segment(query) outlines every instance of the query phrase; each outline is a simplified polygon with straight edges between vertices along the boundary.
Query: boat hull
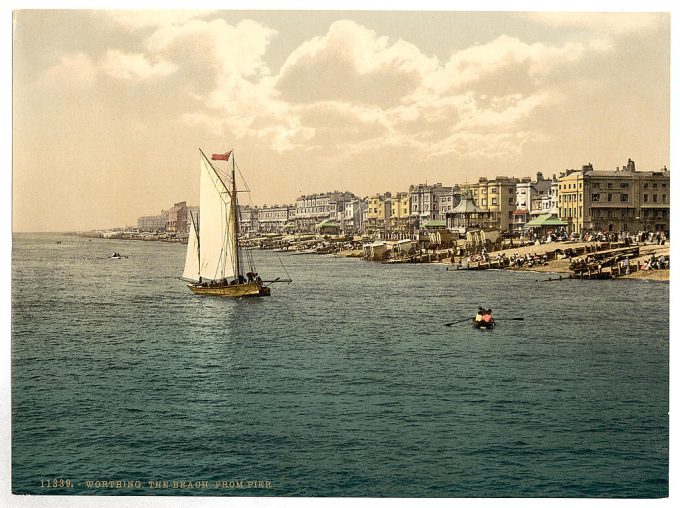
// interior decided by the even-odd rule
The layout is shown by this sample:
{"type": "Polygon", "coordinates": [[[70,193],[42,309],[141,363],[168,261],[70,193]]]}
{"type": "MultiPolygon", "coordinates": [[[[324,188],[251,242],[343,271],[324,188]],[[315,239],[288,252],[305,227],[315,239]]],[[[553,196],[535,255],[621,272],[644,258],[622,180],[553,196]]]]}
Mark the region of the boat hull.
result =
{"type": "Polygon", "coordinates": [[[214,286],[206,286],[191,284],[187,285],[193,293],[208,296],[216,296],[236,298],[247,297],[269,296],[271,292],[270,288],[264,287],[260,284],[256,282],[251,283],[214,286]]]}
{"type": "Polygon", "coordinates": [[[496,327],[495,326],[495,321],[493,321],[489,323],[480,322],[476,322],[473,317],[472,322],[472,324],[474,328],[482,330],[491,330],[496,327]]]}

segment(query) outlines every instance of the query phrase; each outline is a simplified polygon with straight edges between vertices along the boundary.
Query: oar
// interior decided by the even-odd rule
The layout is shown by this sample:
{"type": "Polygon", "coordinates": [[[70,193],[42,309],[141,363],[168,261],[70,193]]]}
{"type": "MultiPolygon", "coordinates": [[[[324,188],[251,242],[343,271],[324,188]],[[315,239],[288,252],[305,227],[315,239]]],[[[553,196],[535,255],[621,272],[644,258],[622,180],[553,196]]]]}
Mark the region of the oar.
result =
{"type": "Polygon", "coordinates": [[[452,326],[452,325],[460,323],[471,320],[473,318],[467,318],[460,320],[449,323],[445,323],[444,326],[452,326]]]}
{"type": "Polygon", "coordinates": [[[517,317],[515,318],[494,318],[493,317],[494,321],[501,320],[515,320],[522,321],[526,318],[522,317],[517,317]]]}

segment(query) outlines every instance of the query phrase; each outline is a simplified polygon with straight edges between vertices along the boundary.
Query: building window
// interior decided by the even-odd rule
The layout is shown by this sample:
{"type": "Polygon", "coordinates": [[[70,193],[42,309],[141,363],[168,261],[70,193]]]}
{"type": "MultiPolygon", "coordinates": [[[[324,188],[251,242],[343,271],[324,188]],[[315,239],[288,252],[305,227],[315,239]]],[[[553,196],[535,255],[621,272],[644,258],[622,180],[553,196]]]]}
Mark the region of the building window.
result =
{"type": "Polygon", "coordinates": [[[598,182],[593,182],[592,187],[595,188],[599,189],[600,187],[600,183],[598,182]]]}
{"type": "Polygon", "coordinates": [[[655,204],[657,201],[657,194],[653,194],[652,199],[655,204]]]}
{"type": "Polygon", "coordinates": [[[648,194],[644,194],[643,197],[643,202],[646,203],[648,202],[648,194]]]}
{"type": "Polygon", "coordinates": [[[599,193],[594,193],[593,195],[592,193],[591,201],[595,202],[599,202],[600,198],[600,197],[599,193]]]}
{"type": "Polygon", "coordinates": [[[497,205],[497,199],[498,198],[494,197],[492,199],[492,205],[497,205]]]}
{"type": "Polygon", "coordinates": [[[622,189],[629,188],[629,184],[625,182],[622,182],[620,185],[620,186],[622,189]]]}
{"type": "Polygon", "coordinates": [[[610,202],[612,201],[612,195],[611,193],[607,195],[607,201],[610,202]]]}
{"type": "Polygon", "coordinates": [[[607,188],[610,189],[612,188],[612,183],[610,182],[611,183],[607,183],[607,188]]]}
{"type": "Polygon", "coordinates": [[[647,189],[648,187],[648,183],[644,183],[644,189],[647,189]]]}
{"type": "Polygon", "coordinates": [[[509,197],[509,204],[512,205],[513,203],[513,197],[509,197]]]}
{"type": "Polygon", "coordinates": [[[666,201],[666,194],[662,194],[661,196],[661,200],[664,204],[666,201]]]}
{"type": "Polygon", "coordinates": [[[482,200],[482,206],[486,206],[487,204],[487,200],[488,199],[484,198],[482,200]]]}
{"type": "Polygon", "coordinates": [[[627,202],[628,200],[628,194],[621,194],[620,197],[620,201],[623,202],[627,202]]]}
{"type": "Polygon", "coordinates": [[[497,188],[492,188],[491,191],[491,193],[495,194],[496,192],[497,194],[497,188]]]}

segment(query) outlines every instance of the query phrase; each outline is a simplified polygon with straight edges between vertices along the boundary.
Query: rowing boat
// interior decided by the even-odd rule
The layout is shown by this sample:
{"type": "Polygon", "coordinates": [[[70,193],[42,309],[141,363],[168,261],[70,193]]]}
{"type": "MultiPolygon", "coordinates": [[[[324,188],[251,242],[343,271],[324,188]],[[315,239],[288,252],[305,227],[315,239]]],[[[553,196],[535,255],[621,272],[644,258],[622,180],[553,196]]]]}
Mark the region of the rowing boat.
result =
{"type": "Polygon", "coordinates": [[[472,323],[473,327],[482,330],[490,330],[494,328],[495,328],[495,321],[492,320],[490,323],[486,323],[482,321],[481,322],[477,322],[473,317],[472,319],[472,323]]]}

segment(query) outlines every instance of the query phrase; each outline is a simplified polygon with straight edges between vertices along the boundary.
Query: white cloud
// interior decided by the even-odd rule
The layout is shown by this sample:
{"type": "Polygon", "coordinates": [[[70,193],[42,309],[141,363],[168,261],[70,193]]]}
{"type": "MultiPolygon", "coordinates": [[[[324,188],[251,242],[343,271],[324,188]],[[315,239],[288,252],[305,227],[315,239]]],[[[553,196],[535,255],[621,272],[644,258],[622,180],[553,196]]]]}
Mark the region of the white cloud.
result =
{"type": "Polygon", "coordinates": [[[528,44],[515,37],[502,35],[492,41],[454,52],[449,60],[441,70],[430,74],[427,80],[427,85],[440,93],[445,89],[461,90],[467,88],[483,88],[490,83],[503,86],[511,86],[513,81],[521,80],[526,84],[534,86],[553,71],[575,63],[582,59],[588,51],[597,53],[612,50],[612,45],[600,39],[595,39],[586,44],[579,42],[567,42],[560,46],[547,45],[539,42],[528,44]]]}
{"type": "Polygon", "coordinates": [[[219,73],[221,79],[237,79],[243,77],[259,77],[268,75],[269,71],[262,59],[268,45],[277,32],[251,20],[244,20],[235,25],[230,25],[220,18],[210,21],[191,20],[183,24],[167,25],[160,28],[150,35],[146,42],[146,47],[150,52],[180,59],[205,58],[210,59],[210,63],[219,73]]]}
{"type": "Polygon", "coordinates": [[[134,54],[124,53],[118,50],[108,50],[99,65],[103,72],[115,78],[129,80],[142,80],[166,75],[174,73],[177,69],[177,65],[165,60],[160,60],[153,63],[143,54],[138,53],[134,54]]]}
{"type": "Polygon", "coordinates": [[[150,14],[141,19],[118,16],[119,23],[152,29],[142,43],[143,53],[125,53],[116,50],[108,51],[100,66],[110,75],[123,79],[138,80],[175,73],[187,83],[185,92],[198,107],[182,116],[187,123],[205,125],[216,133],[257,140],[279,152],[303,148],[333,148],[345,154],[382,147],[410,146],[426,157],[453,153],[470,157],[512,157],[532,135],[529,122],[539,109],[562,100],[559,84],[549,82],[554,75],[574,66],[590,55],[613,51],[609,37],[580,38],[556,45],[539,42],[530,43],[505,35],[452,53],[448,61],[440,63],[436,57],[425,55],[415,44],[402,40],[394,41],[352,21],[338,21],[330,25],[327,33],[302,42],[287,58],[276,76],[266,64],[266,51],[278,32],[253,20],[244,20],[232,26],[223,19],[202,20],[193,15],[175,16],[162,22],[150,14]]]}
{"type": "Polygon", "coordinates": [[[293,51],[282,67],[276,86],[282,94],[282,98],[294,102],[327,101],[339,100],[354,103],[377,104],[387,107],[396,103],[415,90],[420,85],[423,75],[437,68],[437,60],[426,56],[413,44],[400,40],[391,44],[387,37],[379,37],[375,32],[353,22],[344,20],[333,23],[326,35],[306,41],[293,51]]]}
{"type": "Polygon", "coordinates": [[[89,87],[93,85],[96,79],[97,73],[97,69],[90,57],[83,52],[79,52],[71,54],[65,55],[60,58],[58,63],[48,68],[39,76],[37,81],[40,85],[47,86],[74,87],[81,88],[89,87]]]}

